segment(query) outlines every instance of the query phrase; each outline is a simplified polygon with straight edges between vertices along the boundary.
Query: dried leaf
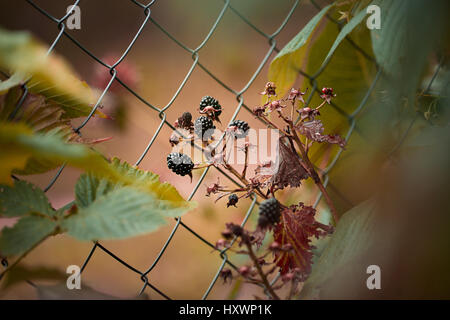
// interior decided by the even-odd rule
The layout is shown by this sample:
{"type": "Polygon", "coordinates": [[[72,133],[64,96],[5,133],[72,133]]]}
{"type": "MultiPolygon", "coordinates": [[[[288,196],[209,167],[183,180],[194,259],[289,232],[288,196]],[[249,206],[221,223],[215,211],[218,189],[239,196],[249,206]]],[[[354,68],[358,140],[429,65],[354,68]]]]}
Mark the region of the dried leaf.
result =
{"type": "Polygon", "coordinates": [[[274,234],[274,241],[280,244],[281,248],[290,245],[293,249],[288,251],[284,250],[275,251],[275,258],[276,264],[279,268],[282,275],[294,270],[302,281],[310,274],[313,254],[312,252],[311,237],[318,238],[332,233],[333,228],[318,222],[314,218],[316,211],[313,207],[304,205],[302,202],[297,205],[283,210],[280,223],[275,227],[274,234]]]}
{"type": "Polygon", "coordinates": [[[325,142],[332,144],[337,144],[344,149],[346,141],[338,135],[323,135],[324,130],[323,123],[319,120],[312,120],[314,121],[304,122],[300,123],[297,127],[300,133],[309,139],[320,143],[325,142]]]}
{"type": "Polygon", "coordinates": [[[308,174],[301,164],[299,160],[299,156],[295,153],[283,142],[283,138],[279,138],[279,144],[278,165],[276,170],[268,182],[273,187],[278,189],[282,189],[288,186],[295,188],[300,186],[302,180],[307,178],[308,174]]]}

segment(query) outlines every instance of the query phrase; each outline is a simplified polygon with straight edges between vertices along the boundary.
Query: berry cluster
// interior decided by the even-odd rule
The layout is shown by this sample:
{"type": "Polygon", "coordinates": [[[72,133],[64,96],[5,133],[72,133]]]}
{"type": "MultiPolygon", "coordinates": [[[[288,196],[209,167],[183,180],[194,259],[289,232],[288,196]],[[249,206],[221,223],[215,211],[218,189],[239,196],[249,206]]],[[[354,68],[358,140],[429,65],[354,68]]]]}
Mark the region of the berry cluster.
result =
{"type": "MultiPolygon", "coordinates": [[[[187,130],[188,139],[192,138],[193,134],[204,141],[207,141],[214,138],[212,136],[216,127],[213,121],[219,121],[218,117],[222,112],[222,108],[218,100],[210,96],[205,96],[201,99],[200,104],[199,111],[202,115],[193,122],[192,114],[189,112],[185,112],[175,121],[174,126],[176,128],[187,130]]],[[[167,162],[169,168],[178,175],[184,176],[189,174],[191,177],[191,171],[194,169],[194,165],[191,159],[187,155],[175,152],[168,155],[167,162]]],[[[175,131],[171,136],[169,140],[172,146],[174,146],[184,139],[178,131],[175,131]]]]}

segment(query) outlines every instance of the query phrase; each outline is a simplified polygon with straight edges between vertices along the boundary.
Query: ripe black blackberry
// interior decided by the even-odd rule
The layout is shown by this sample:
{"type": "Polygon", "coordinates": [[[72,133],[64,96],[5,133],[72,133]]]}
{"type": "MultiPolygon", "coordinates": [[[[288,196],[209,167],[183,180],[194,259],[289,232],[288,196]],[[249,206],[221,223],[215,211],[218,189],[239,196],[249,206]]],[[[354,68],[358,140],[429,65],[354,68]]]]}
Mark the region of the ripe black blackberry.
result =
{"type": "Polygon", "coordinates": [[[230,206],[235,206],[235,208],[238,201],[239,200],[237,195],[235,194],[231,194],[231,196],[230,194],[228,198],[227,209],[230,206]]]}
{"type": "Polygon", "coordinates": [[[272,197],[272,198],[267,199],[262,202],[259,207],[259,215],[258,224],[261,228],[265,228],[276,224],[280,221],[281,213],[280,203],[276,199],[272,197]]]}
{"type": "Polygon", "coordinates": [[[167,157],[167,164],[169,169],[170,169],[178,175],[184,176],[187,175],[191,175],[191,172],[194,166],[194,164],[188,155],[175,152],[174,153],[170,153],[167,157]]]}
{"type": "Polygon", "coordinates": [[[235,127],[235,130],[233,131],[229,131],[237,138],[243,138],[247,136],[250,128],[247,122],[240,120],[235,120],[229,125],[229,129],[231,127],[235,127]]]}
{"type": "Polygon", "coordinates": [[[219,105],[219,101],[214,98],[210,96],[205,96],[201,99],[200,104],[200,111],[203,112],[205,108],[209,106],[213,108],[213,117],[216,118],[221,114],[222,110],[222,108],[220,104],[219,105]]]}
{"type": "Polygon", "coordinates": [[[196,135],[200,138],[205,141],[209,139],[212,135],[216,127],[214,126],[213,121],[209,118],[205,116],[201,116],[195,121],[194,126],[194,131],[196,135]]]}

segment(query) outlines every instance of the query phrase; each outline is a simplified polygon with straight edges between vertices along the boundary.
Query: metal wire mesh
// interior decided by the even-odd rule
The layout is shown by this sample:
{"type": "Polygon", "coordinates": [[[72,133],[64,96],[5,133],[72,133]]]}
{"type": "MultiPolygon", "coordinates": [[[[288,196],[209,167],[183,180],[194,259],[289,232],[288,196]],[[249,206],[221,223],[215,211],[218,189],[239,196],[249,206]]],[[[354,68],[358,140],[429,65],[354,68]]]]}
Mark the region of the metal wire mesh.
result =
{"type": "MultiPolygon", "coordinates": [[[[170,108],[188,81],[197,66],[228,91],[235,96],[238,102],[234,113],[229,122],[230,123],[234,120],[242,108],[252,112],[244,102],[244,95],[268,61],[271,54],[278,51],[276,38],[288,22],[299,5],[300,0],[293,1],[291,9],[278,28],[274,33],[270,34],[265,33],[247,19],[230,4],[230,0],[224,0],[224,4],[221,10],[206,36],[202,41],[199,46],[194,49],[188,47],[172,35],[151,17],[151,7],[156,0],[150,1],[147,5],[135,0],[130,0],[131,3],[141,8],[144,14],[143,22],[126,49],[114,64],[109,65],[97,57],[66,31],[65,20],[70,16],[71,12],[66,13],[61,19],[56,18],[40,7],[31,0],[26,1],[42,14],[55,23],[60,31],[47,52],[51,53],[63,35],[72,41],[76,46],[109,71],[111,78],[86,119],[74,131],[80,133],[83,128],[89,121],[95,112],[114,81],[116,81],[129,92],[153,111],[157,113],[160,120],[160,124],[135,164],[140,164],[154,143],[164,125],[176,130],[167,120],[165,111],[170,108]],[[185,77],[168,103],[163,107],[156,107],[129,87],[121,80],[116,68],[126,57],[149,22],[158,28],[171,40],[191,55],[193,62],[185,77]],[[239,17],[249,27],[255,30],[258,34],[266,39],[269,47],[266,54],[247,83],[240,91],[236,91],[222,81],[204,66],[200,61],[200,51],[212,37],[227,10],[231,11],[239,17]]],[[[175,224],[163,246],[151,265],[145,270],[138,270],[110,251],[99,242],[94,243],[81,268],[81,273],[85,270],[96,250],[100,249],[114,259],[132,271],[139,275],[143,283],[138,295],[142,295],[147,286],[166,299],[170,299],[170,297],[150,282],[149,277],[168,247],[177,231],[181,227],[188,231],[207,246],[217,251],[222,261],[210,283],[202,295],[202,299],[206,299],[213,288],[223,268],[227,265],[236,270],[237,268],[228,257],[226,249],[219,251],[216,247],[187,225],[178,217],[175,224]]],[[[343,113],[349,123],[349,128],[345,136],[346,141],[352,136],[356,123],[356,118],[364,107],[381,73],[377,68],[378,72],[368,90],[357,108],[350,114],[343,113]]],[[[306,102],[310,102],[315,91],[319,91],[317,79],[327,66],[330,59],[313,75],[309,75],[300,70],[298,71],[311,82],[312,90],[306,102]]],[[[342,151],[338,151],[326,169],[321,171],[325,187],[329,182],[328,172],[334,167],[340,156],[342,151]]],[[[210,167],[206,167],[187,200],[192,199],[208,172],[210,167]]],[[[23,86],[23,94],[13,112],[12,117],[20,109],[28,93],[26,82],[23,86]]],[[[52,188],[64,169],[64,164],[43,190],[47,191],[52,188]]],[[[246,224],[257,202],[256,196],[252,196],[252,202],[241,225],[246,224]]],[[[345,39],[366,57],[365,58],[376,64],[372,58],[348,38],[345,39]]],[[[219,168],[215,168],[221,173],[237,185],[242,185],[219,168]]],[[[317,206],[321,198],[320,193],[314,205],[317,206]]],[[[337,110],[343,110],[335,104],[331,104],[337,110]]],[[[76,0],[73,5],[79,5],[80,0],[76,0]]],[[[321,8],[312,0],[310,1],[319,9],[321,8]]],[[[329,17],[327,18],[339,25],[340,24],[329,17]]],[[[276,276],[271,282],[277,281],[276,276]]]]}

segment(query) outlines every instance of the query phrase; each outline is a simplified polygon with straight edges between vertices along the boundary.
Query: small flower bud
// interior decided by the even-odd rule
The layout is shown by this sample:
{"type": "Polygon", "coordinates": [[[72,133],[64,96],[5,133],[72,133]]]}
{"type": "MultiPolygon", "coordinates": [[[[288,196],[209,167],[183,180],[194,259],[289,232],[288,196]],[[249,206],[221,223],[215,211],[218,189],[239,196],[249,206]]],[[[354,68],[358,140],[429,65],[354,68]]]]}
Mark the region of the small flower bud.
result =
{"type": "Polygon", "coordinates": [[[215,249],[221,250],[225,249],[227,247],[228,243],[225,239],[219,239],[216,243],[215,247],[217,248],[215,249]]]}
{"type": "Polygon", "coordinates": [[[292,250],[293,248],[292,244],[288,243],[287,243],[283,245],[281,249],[282,251],[286,251],[287,252],[292,250]]]}
{"type": "Polygon", "coordinates": [[[290,273],[287,273],[281,276],[281,278],[283,282],[287,282],[293,280],[295,278],[295,274],[292,272],[288,272],[290,273]]]}
{"type": "Polygon", "coordinates": [[[250,268],[247,266],[241,266],[238,270],[238,271],[241,275],[245,277],[249,275],[250,271],[250,268]]]}
{"type": "Polygon", "coordinates": [[[269,250],[273,251],[277,251],[280,250],[281,247],[279,243],[275,241],[269,246],[269,250]]]}

